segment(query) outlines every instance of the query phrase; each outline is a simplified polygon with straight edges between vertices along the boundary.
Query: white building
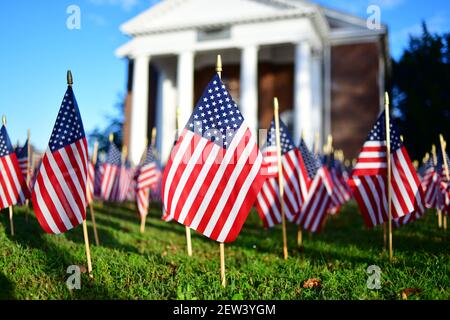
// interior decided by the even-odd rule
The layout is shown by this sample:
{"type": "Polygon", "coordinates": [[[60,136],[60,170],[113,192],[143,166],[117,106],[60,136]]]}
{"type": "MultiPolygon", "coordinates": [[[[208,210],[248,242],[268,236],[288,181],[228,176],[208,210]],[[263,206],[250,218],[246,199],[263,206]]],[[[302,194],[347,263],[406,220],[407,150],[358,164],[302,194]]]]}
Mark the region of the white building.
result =
{"type": "Polygon", "coordinates": [[[129,60],[128,90],[124,136],[132,161],[137,164],[143,153],[146,139],[155,125],[158,131],[157,147],[163,163],[167,160],[173,145],[176,107],[181,109],[181,124],[185,125],[198,98],[215,71],[216,54],[221,54],[223,62],[223,78],[246,119],[253,128],[267,128],[272,117],[272,100],[278,95],[283,118],[293,130],[294,138],[298,140],[303,129],[307,143],[312,144],[316,131],[323,138],[332,133],[336,147],[343,149],[349,157],[355,156],[366,136],[382,104],[388,52],[385,26],[373,31],[367,28],[365,19],[319,6],[308,1],[296,0],[163,0],[121,26],[121,31],[131,36],[131,40],[115,51],[118,56],[129,60]]]}

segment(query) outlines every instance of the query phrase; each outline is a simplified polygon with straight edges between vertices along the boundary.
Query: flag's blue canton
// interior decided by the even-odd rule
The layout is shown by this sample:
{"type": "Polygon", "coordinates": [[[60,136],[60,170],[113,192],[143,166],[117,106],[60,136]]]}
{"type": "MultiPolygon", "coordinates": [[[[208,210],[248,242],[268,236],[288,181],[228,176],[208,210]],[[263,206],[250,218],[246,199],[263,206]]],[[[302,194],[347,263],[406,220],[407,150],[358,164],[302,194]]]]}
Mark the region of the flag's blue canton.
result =
{"type": "Polygon", "coordinates": [[[85,134],[76,100],[71,86],[69,86],[63,99],[49,143],[50,150],[53,152],[57,150],[73,143],[85,137],[85,134]]]}
{"type": "Polygon", "coordinates": [[[318,161],[310,151],[306,145],[305,140],[301,139],[299,147],[306,170],[309,178],[312,179],[314,178],[320,165],[320,161],[318,161]]]}
{"type": "Polygon", "coordinates": [[[146,157],[144,161],[143,165],[146,165],[150,163],[155,162],[155,159],[152,147],[150,145],[147,150],[146,157]]]}
{"type": "Polygon", "coordinates": [[[218,75],[216,74],[208,85],[194,109],[193,113],[190,118],[185,128],[197,134],[226,149],[229,146],[237,131],[240,127],[244,120],[236,104],[218,75]]]}
{"type": "MultiPolygon", "coordinates": [[[[290,136],[287,128],[285,124],[280,120],[279,119],[280,133],[280,138],[281,154],[283,155],[288,152],[295,148],[295,146],[290,136]]],[[[276,140],[275,125],[274,120],[272,120],[271,125],[269,131],[267,135],[266,146],[276,146],[276,140]]]]}
{"type": "Polygon", "coordinates": [[[114,143],[110,143],[110,145],[107,156],[105,162],[106,163],[119,166],[120,164],[121,166],[121,153],[118,149],[114,143]]]}
{"type": "Polygon", "coordinates": [[[14,152],[14,150],[11,143],[5,127],[6,126],[2,126],[0,130],[0,157],[3,157],[8,155],[14,152]]]}
{"type": "MultiPolygon", "coordinates": [[[[380,142],[386,141],[386,128],[385,124],[386,122],[385,113],[383,110],[374,126],[370,132],[367,140],[370,141],[382,141],[380,142]]],[[[391,120],[390,123],[390,147],[393,152],[397,150],[403,146],[403,144],[400,138],[399,130],[391,120]]]]}
{"type": "Polygon", "coordinates": [[[26,158],[28,154],[28,140],[27,140],[23,147],[17,147],[15,150],[15,152],[17,156],[17,158],[26,158]]]}

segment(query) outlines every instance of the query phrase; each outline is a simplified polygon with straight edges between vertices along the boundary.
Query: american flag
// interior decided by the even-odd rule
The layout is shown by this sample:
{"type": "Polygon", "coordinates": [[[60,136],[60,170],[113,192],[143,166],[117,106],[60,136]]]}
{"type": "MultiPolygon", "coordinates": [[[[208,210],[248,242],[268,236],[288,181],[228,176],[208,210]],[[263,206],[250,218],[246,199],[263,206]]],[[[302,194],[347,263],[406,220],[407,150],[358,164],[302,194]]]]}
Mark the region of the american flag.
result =
{"type": "Polygon", "coordinates": [[[306,156],[304,157],[310,156],[310,160],[304,162],[305,163],[309,177],[312,181],[310,182],[307,196],[299,214],[295,217],[294,222],[299,225],[305,230],[316,233],[320,232],[327,214],[332,204],[333,184],[331,176],[326,166],[313,156],[302,139],[300,146],[300,152],[306,156]]]}
{"type": "Polygon", "coordinates": [[[421,170],[419,170],[423,172],[423,176],[421,180],[421,185],[424,192],[424,196],[425,206],[428,208],[438,208],[438,197],[440,190],[440,185],[441,181],[439,173],[435,166],[432,158],[430,158],[425,164],[421,170]]]}
{"type": "Polygon", "coordinates": [[[101,197],[101,187],[103,176],[104,171],[104,167],[102,161],[99,159],[98,159],[94,169],[94,196],[101,197]]]}
{"type": "Polygon", "coordinates": [[[17,204],[22,204],[30,197],[30,193],[23,175],[22,174],[16,154],[12,146],[5,126],[2,126],[0,130],[0,209],[2,209],[17,204]]]}
{"type": "Polygon", "coordinates": [[[155,160],[153,150],[150,145],[147,149],[146,155],[144,160],[138,169],[136,189],[136,197],[138,209],[141,216],[146,216],[148,211],[149,202],[150,194],[150,190],[158,187],[159,181],[161,178],[161,172],[155,160]]]}
{"type": "Polygon", "coordinates": [[[342,206],[351,199],[351,190],[346,181],[344,177],[344,171],[342,163],[338,160],[335,159],[333,153],[329,157],[329,170],[333,185],[332,204],[330,210],[330,214],[337,214],[342,206]]]}
{"type": "Polygon", "coordinates": [[[195,108],[186,126],[183,130],[171,154],[170,159],[164,171],[162,190],[164,208],[168,215],[168,219],[173,219],[195,230],[212,239],[222,242],[230,242],[235,240],[259,192],[264,181],[264,177],[260,175],[262,156],[256,143],[256,138],[252,133],[219,76],[215,75],[207,87],[195,108]]]}
{"type": "Polygon", "coordinates": [[[86,189],[88,158],[88,152],[84,129],[76,100],[71,86],[69,86],[63,99],[50,139],[47,149],[43,157],[32,195],[33,206],[38,220],[43,229],[48,233],[59,234],[71,229],[83,222],[86,217],[86,189]]]}
{"type": "MultiPolygon", "coordinates": [[[[440,185],[437,194],[436,209],[440,210],[448,215],[450,214],[450,182],[447,177],[445,170],[444,159],[440,150],[438,156],[437,170],[439,177],[440,185]]],[[[445,153],[446,161],[448,166],[450,166],[450,160],[447,153],[445,153]]]]}
{"type": "Polygon", "coordinates": [[[111,142],[109,148],[105,161],[102,166],[103,166],[103,172],[101,182],[101,199],[108,201],[115,201],[118,188],[118,178],[120,173],[121,159],[121,153],[114,143],[115,142],[111,142]]]}
{"type": "MultiPolygon", "coordinates": [[[[367,226],[372,227],[376,225],[381,224],[388,220],[388,207],[387,196],[388,192],[387,179],[387,157],[385,119],[385,112],[383,111],[378,118],[367,139],[363,146],[350,180],[349,181],[354,196],[359,206],[367,226]]],[[[416,173],[408,154],[400,138],[399,132],[395,125],[391,122],[390,126],[391,156],[391,190],[392,218],[397,219],[416,211],[424,211],[423,191],[416,173]]]]}
{"type": "MultiPolygon", "coordinates": [[[[26,181],[27,177],[28,162],[28,140],[27,140],[24,145],[23,147],[16,147],[15,152],[18,159],[20,169],[26,181]]],[[[31,165],[29,168],[31,174],[31,165]]]]}
{"type": "Polygon", "coordinates": [[[95,171],[95,167],[91,160],[88,163],[88,167],[87,186],[87,203],[89,204],[93,202],[94,198],[94,189],[95,171]]]}
{"type": "MultiPolygon", "coordinates": [[[[293,221],[294,217],[298,214],[308,191],[308,176],[300,152],[293,142],[291,137],[285,124],[280,119],[280,136],[281,158],[282,170],[283,174],[282,181],[284,189],[283,203],[286,217],[289,221],[293,221]]],[[[263,222],[264,227],[271,227],[277,224],[281,223],[281,206],[278,179],[278,162],[275,126],[274,121],[272,121],[267,137],[266,143],[262,150],[264,161],[263,167],[267,170],[267,177],[260,192],[257,197],[256,204],[257,211],[263,222]]]]}
{"type": "Polygon", "coordinates": [[[124,162],[120,167],[120,172],[117,181],[117,189],[115,189],[115,194],[113,197],[114,201],[121,202],[125,202],[128,198],[129,192],[131,188],[134,175],[134,170],[130,166],[128,162],[124,162]]]}

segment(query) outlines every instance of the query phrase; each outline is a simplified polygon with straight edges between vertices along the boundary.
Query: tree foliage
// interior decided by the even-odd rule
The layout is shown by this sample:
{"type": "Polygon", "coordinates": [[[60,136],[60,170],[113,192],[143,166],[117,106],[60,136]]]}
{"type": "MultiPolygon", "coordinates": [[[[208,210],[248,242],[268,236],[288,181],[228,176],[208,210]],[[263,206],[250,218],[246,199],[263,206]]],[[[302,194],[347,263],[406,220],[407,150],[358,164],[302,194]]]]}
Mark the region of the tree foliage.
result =
{"type": "Polygon", "coordinates": [[[89,142],[93,145],[97,140],[99,144],[99,154],[103,152],[107,152],[109,144],[109,135],[112,133],[114,136],[114,143],[120,148],[122,147],[123,139],[123,133],[122,131],[125,118],[124,113],[124,100],[122,96],[118,96],[118,101],[115,106],[117,111],[117,115],[113,116],[109,115],[106,116],[107,120],[107,124],[105,128],[101,129],[102,128],[96,127],[89,135],[89,142]]]}
{"type": "Polygon", "coordinates": [[[421,159],[424,154],[429,151],[433,143],[438,145],[438,136],[442,133],[444,137],[449,138],[450,102],[450,33],[441,34],[431,34],[423,22],[423,30],[421,35],[416,37],[410,37],[409,45],[398,62],[393,61],[393,99],[394,113],[405,137],[405,143],[412,158],[421,159]]]}

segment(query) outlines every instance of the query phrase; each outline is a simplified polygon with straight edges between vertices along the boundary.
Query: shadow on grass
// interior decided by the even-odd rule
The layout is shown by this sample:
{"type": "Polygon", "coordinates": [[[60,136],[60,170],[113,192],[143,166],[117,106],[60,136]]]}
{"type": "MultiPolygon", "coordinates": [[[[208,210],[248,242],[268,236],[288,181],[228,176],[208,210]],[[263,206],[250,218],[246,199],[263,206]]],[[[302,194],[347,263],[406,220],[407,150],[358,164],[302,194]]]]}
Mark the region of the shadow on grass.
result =
{"type": "MultiPolygon", "coordinates": [[[[83,254],[78,257],[74,256],[71,251],[60,248],[54,242],[47,239],[47,237],[34,216],[30,215],[26,223],[24,214],[14,214],[14,219],[16,234],[13,236],[8,235],[9,240],[32,249],[38,250],[44,253],[45,260],[43,260],[45,273],[55,282],[64,287],[64,290],[68,290],[65,282],[69,274],[66,273],[66,268],[71,265],[86,265],[86,259],[84,253],[84,249],[77,248],[76,250],[82,250],[83,254]]],[[[81,290],[68,291],[68,299],[120,299],[120,296],[115,295],[102,285],[95,282],[95,279],[89,278],[87,274],[82,274],[82,286],[81,290]]],[[[13,284],[9,283],[9,280],[0,274],[0,296],[9,290],[8,296],[13,296],[13,284]]],[[[73,233],[77,233],[77,238],[82,237],[82,227],[72,230],[73,233]]],[[[51,237],[63,237],[63,235],[51,235],[51,237]]],[[[39,278],[39,273],[34,276],[39,278]]]]}
{"type": "Polygon", "coordinates": [[[1,271],[0,274],[0,300],[14,300],[15,298],[15,290],[14,285],[1,271]]]}

